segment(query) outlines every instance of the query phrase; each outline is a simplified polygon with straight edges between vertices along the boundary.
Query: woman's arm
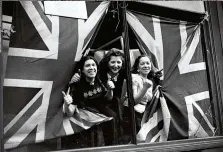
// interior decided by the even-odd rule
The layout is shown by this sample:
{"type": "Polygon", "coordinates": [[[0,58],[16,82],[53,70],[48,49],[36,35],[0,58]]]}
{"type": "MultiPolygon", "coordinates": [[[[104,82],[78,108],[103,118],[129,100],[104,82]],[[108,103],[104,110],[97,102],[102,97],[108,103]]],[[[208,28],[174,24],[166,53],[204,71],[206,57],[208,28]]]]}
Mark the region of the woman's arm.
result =
{"type": "Polygon", "coordinates": [[[70,94],[70,88],[69,86],[67,93],[65,94],[66,93],[62,91],[64,99],[63,110],[64,113],[69,117],[71,117],[74,113],[75,111],[78,112],[77,106],[72,104],[73,103],[73,99],[70,94]]]}
{"type": "MultiPolygon", "coordinates": [[[[132,86],[133,90],[133,94],[134,98],[136,104],[140,103],[140,102],[146,93],[148,89],[152,87],[152,82],[150,80],[146,79],[143,83],[143,87],[142,90],[138,91],[138,87],[139,83],[137,80],[133,80],[133,88],[132,86]]],[[[152,97],[152,94],[151,95],[152,97]]]]}

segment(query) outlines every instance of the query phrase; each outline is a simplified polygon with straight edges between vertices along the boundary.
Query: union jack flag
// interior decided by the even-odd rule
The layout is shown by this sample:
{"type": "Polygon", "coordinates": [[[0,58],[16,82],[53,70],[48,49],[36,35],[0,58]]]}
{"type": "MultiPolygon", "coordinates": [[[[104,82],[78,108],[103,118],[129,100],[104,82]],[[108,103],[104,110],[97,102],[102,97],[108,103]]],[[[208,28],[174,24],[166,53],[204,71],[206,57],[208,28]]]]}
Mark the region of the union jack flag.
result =
{"type": "Polygon", "coordinates": [[[141,125],[141,128],[137,135],[137,140],[140,142],[152,142],[202,137],[213,136],[215,131],[213,124],[213,118],[211,114],[211,108],[206,66],[203,53],[203,49],[201,43],[201,38],[200,25],[198,24],[174,20],[149,15],[145,15],[129,11],[125,14],[127,15],[127,20],[134,34],[136,35],[138,43],[142,51],[151,56],[154,64],[159,70],[163,69],[162,84],[157,86],[157,87],[154,91],[154,96],[151,102],[148,103],[145,111],[141,125]]]}
{"type": "Polygon", "coordinates": [[[24,144],[41,142],[47,139],[73,134],[82,130],[87,129],[94,125],[111,119],[101,114],[95,114],[82,109],[80,115],[69,118],[63,115],[62,108],[63,101],[61,92],[66,89],[77,61],[81,58],[84,48],[88,43],[95,31],[97,26],[108,8],[109,2],[103,2],[92,6],[87,20],[74,18],[68,18],[44,14],[44,6],[42,2],[20,1],[22,2],[16,2],[13,14],[13,26],[15,26],[15,33],[11,35],[7,59],[7,64],[4,82],[4,141],[5,149],[14,148],[24,144]]]}

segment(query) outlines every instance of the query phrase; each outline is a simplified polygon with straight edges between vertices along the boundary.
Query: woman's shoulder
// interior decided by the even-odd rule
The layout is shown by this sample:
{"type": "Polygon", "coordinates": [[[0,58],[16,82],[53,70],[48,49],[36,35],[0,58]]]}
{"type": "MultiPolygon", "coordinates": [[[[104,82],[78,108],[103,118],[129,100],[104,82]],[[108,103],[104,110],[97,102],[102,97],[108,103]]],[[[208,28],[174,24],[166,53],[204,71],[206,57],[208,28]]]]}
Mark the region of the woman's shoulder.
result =
{"type": "Polygon", "coordinates": [[[140,76],[137,74],[132,74],[132,81],[134,85],[138,85],[143,83],[141,76],[140,76]]]}
{"type": "Polygon", "coordinates": [[[132,73],[132,79],[141,80],[141,78],[139,74],[136,74],[132,73]]]}

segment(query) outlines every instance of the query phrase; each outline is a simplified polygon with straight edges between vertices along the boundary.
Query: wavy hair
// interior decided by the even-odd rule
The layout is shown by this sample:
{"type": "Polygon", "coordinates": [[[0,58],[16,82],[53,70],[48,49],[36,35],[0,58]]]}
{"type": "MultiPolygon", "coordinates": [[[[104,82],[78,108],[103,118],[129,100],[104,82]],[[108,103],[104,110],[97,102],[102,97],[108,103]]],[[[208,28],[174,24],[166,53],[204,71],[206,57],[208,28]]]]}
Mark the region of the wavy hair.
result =
{"type": "Polygon", "coordinates": [[[135,61],[133,66],[131,72],[135,74],[138,74],[138,66],[141,58],[144,57],[148,57],[151,63],[151,70],[147,76],[148,79],[150,79],[154,77],[155,71],[154,70],[154,66],[150,57],[151,56],[145,55],[147,54],[143,54],[139,56],[138,56],[135,61]]]}
{"type": "Polygon", "coordinates": [[[121,51],[121,50],[114,48],[112,48],[104,57],[101,61],[99,65],[100,67],[100,71],[102,72],[106,72],[106,74],[109,70],[108,64],[109,60],[110,62],[111,56],[121,56],[122,63],[122,67],[120,71],[124,69],[125,67],[124,55],[121,51]]]}

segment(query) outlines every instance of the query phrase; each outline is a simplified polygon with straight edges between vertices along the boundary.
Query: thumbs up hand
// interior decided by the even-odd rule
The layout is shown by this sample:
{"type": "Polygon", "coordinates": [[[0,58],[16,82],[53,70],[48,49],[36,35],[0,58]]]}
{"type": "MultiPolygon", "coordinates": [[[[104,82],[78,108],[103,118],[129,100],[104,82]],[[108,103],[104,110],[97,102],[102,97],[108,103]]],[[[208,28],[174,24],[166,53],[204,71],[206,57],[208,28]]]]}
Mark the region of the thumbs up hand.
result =
{"type": "Polygon", "coordinates": [[[69,83],[70,84],[75,83],[79,81],[80,81],[81,75],[81,70],[79,68],[78,73],[75,73],[69,83]]]}
{"type": "Polygon", "coordinates": [[[113,90],[115,87],[114,83],[112,82],[114,81],[109,81],[108,80],[107,85],[108,90],[113,90]]]}

